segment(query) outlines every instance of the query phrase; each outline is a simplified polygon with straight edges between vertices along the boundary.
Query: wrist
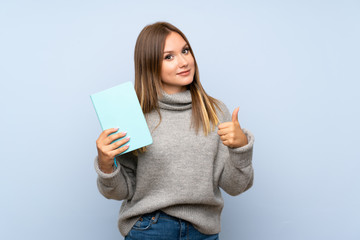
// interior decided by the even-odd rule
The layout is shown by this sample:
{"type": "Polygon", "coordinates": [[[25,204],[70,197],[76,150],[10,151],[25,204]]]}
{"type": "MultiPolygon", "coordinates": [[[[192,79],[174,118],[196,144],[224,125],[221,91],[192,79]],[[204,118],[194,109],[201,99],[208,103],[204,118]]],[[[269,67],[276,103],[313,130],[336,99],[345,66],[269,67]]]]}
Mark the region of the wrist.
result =
{"type": "Polygon", "coordinates": [[[99,169],[103,172],[109,174],[113,172],[114,170],[114,165],[113,165],[109,167],[110,166],[105,166],[99,165],[99,169]]]}
{"type": "Polygon", "coordinates": [[[114,163],[110,164],[104,164],[99,158],[98,165],[100,170],[105,173],[112,173],[114,170],[114,163]]]}
{"type": "Polygon", "coordinates": [[[246,135],[242,132],[242,133],[238,140],[236,144],[235,144],[230,148],[238,148],[246,146],[248,144],[248,140],[246,135]]]}

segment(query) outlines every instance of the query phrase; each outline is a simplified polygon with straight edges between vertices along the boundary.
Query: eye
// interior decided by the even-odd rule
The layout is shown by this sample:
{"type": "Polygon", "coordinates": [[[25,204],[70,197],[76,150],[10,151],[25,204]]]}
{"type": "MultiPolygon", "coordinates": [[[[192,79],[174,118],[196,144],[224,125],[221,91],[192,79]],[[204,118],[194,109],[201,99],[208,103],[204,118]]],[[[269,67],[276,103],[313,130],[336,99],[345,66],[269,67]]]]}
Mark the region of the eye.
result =
{"type": "Polygon", "coordinates": [[[183,51],[184,55],[185,54],[189,53],[190,49],[188,48],[184,48],[183,51]]]}
{"type": "Polygon", "coordinates": [[[170,55],[166,55],[165,58],[167,60],[171,60],[173,57],[173,55],[169,54],[170,55]]]}

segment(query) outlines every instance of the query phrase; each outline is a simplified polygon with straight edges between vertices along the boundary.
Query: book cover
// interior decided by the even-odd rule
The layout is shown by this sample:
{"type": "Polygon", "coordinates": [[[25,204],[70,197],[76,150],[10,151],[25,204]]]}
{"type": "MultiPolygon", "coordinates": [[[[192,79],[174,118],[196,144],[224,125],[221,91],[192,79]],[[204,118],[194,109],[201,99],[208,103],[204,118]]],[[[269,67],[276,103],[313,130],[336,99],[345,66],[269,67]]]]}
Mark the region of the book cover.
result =
{"type": "MultiPolygon", "coordinates": [[[[132,82],[129,81],[124,83],[97,93],[90,95],[94,107],[100,123],[102,130],[118,127],[119,128],[118,132],[127,132],[126,137],[130,137],[130,140],[125,144],[130,146],[123,154],[140,148],[152,144],[152,138],[138,99],[132,82]]],[[[123,138],[113,141],[115,142],[123,138]]]]}

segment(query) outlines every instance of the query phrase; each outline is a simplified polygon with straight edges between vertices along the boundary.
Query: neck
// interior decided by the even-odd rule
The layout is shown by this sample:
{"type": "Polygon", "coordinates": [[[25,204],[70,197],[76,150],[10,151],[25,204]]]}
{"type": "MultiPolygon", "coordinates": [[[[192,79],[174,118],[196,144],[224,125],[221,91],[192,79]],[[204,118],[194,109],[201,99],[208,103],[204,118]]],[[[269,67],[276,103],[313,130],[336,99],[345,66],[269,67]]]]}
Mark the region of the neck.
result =
{"type": "Polygon", "coordinates": [[[166,87],[163,83],[163,89],[162,87],[163,91],[164,91],[168,94],[174,94],[186,91],[187,90],[187,86],[172,86],[166,85],[166,87]]]}
{"type": "Polygon", "coordinates": [[[159,107],[163,109],[170,110],[180,111],[182,110],[191,109],[192,105],[192,99],[190,90],[186,90],[184,91],[171,94],[169,94],[163,90],[161,90],[162,97],[160,98],[159,99],[159,107]]]}

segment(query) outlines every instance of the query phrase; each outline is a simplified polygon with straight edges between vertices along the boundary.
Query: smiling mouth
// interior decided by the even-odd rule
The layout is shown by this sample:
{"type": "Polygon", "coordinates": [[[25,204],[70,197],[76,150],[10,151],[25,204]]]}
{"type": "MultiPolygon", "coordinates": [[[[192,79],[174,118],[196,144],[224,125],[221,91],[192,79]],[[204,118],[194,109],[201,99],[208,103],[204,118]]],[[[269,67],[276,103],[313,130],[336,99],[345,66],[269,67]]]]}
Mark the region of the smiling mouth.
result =
{"type": "Polygon", "coordinates": [[[182,75],[187,74],[191,71],[189,70],[185,70],[187,71],[183,71],[176,74],[178,75],[182,75]]]}

